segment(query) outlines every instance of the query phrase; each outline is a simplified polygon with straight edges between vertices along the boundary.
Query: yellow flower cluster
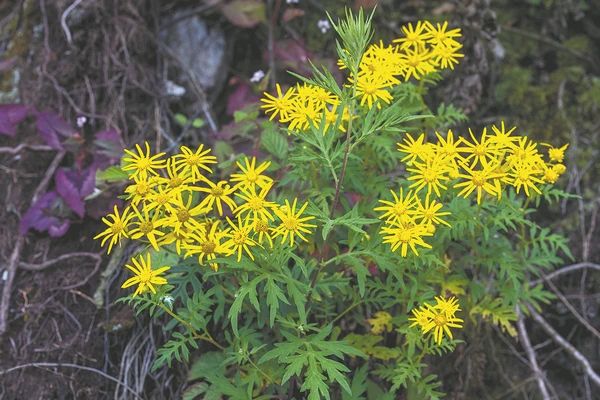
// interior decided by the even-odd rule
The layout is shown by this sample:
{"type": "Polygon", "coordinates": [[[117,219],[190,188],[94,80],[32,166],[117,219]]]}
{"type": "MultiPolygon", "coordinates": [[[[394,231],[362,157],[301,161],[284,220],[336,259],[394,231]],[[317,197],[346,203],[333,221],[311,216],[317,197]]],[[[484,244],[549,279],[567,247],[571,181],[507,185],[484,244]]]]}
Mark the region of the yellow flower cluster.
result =
{"type": "Polygon", "coordinates": [[[399,196],[392,192],[393,201],[379,200],[382,205],[374,209],[384,213],[379,217],[386,222],[381,231],[385,242],[390,243],[393,252],[400,247],[402,256],[406,256],[408,246],[418,256],[416,246],[431,248],[422,238],[432,236],[438,224],[449,225],[441,217],[450,213],[440,211],[443,205],[431,197],[440,198],[449,187],[459,189],[458,195],[466,198],[475,193],[477,204],[481,204],[482,199],[486,194],[500,199],[506,185],[514,187],[518,194],[522,188],[527,196],[540,192],[539,185],[554,183],[566,168],[562,163],[567,145],[556,149],[549,145],[548,160],[546,162],[538,149],[538,144],[526,137],[513,134],[515,127],[506,130],[503,121],[500,126],[491,126],[491,135],[485,127],[480,137],[476,138],[473,132],[469,130],[470,140],[462,137],[455,137],[452,131],[448,131],[445,137],[436,132],[437,143],[426,142],[424,132],[415,138],[407,133],[402,143],[398,143],[398,149],[403,155],[402,161],[406,163],[409,175],[407,179],[411,183],[405,195],[401,189],[399,196]]]}
{"type": "MultiPolygon", "coordinates": [[[[348,78],[353,84],[356,79],[356,91],[362,105],[367,105],[369,109],[380,101],[390,104],[393,98],[390,92],[391,88],[399,83],[402,78],[405,82],[412,78],[419,80],[427,74],[449,68],[453,69],[459,58],[465,56],[458,51],[463,47],[456,39],[461,37],[460,29],[454,29],[448,30],[448,22],[434,25],[427,21],[418,21],[414,26],[410,23],[402,27],[403,37],[393,40],[394,44],[386,46],[381,42],[369,46],[362,57],[357,76],[348,78]]],[[[341,68],[347,68],[340,59],[338,63],[341,68]]]]}
{"type": "Polygon", "coordinates": [[[440,297],[435,297],[436,302],[433,306],[427,303],[417,309],[412,310],[413,317],[408,318],[412,323],[410,327],[419,326],[423,335],[431,331],[437,344],[441,344],[445,332],[450,339],[454,339],[450,328],[462,328],[463,320],[455,316],[455,312],[460,311],[458,301],[454,296],[447,299],[440,297]]]}
{"type": "Polygon", "coordinates": [[[379,311],[375,313],[374,318],[369,318],[367,320],[371,326],[371,332],[378,335],[385,331],[392,331],[392,316],[388,312],[384,311],[379,311]]]}
{"type": "MultiPolygon", "coordinates": [[[[267,200],[274,181],[264,173],[271,163],[266,161],[257,166],[255,158],[245,158],[243,163],[236,162],[240,172],[232,174],[228,180],[213,181],[206,175],[213,172],[209,165],[217,163],[216,157],[210,155],[210,150],[201,145],[195,151],[183,145],[179,153],[165,159],[163,153],[151,155],[149,145],[145,142],[145,150],[136,144],[136,151],[126,150],[122,169],[128,173],[131,182],[124,191],[130,204],[120,213],[115,205],[113,213],[102,219],[108,227],[94,238],[102,239],[101,246],[108,242],[108,252],[125,237],[146,242],[156,251],[162,246],[173,245],[178,255],[197,256],[200,265],[207,263],[215,270],[219,269],[217,263],[211,261],[219,257],[226,257],[236,253],[239,263],[243,253],[254,260],[253,250],[267,244],[272,248],[274,239],[280,237],[282,242],[294,246],[297,237],[304,241],[315,225],[307,223],[315,217],[303,215],[308,203],[299,206],[295,198],[291,204],[287,199],[283,205],[267,200]]],[[[129,268],[140,279],[127,281],[124,286],[142,282],[165,284],[162,280],[149,280],[154,276],[149,263],[141,264],[134,260],[135,268],[129,268]]]]}
{"type": "MultiPolygon", "coordinates": [[[[373,105],[381,106],[380,101],[389,104],[393,99],[390,89],[400,83],[402,78],[406,81],[412,78],[419,80],[426,74],[448,68],[453,69],[463,55],[458,52],[463,46],[455,40],[461,36],[460,29],[448,30],[448,23],[432,25],[432,23],[419,21],[414,27],[410,23],[402,28],[404,36],[395,40],[394,44],[386,46],[382,43],[370,45],[362,56],[357,75],[349,77],[350,83],[356,87],[356,98],[360,99],[361,106],[373,107],[373,105]]],[[[337,130],[345,131],[344,123],[350,119],[348,109],[338,109],[340,102],[337,96],[318,86],[304,84],[289,88],[284,94],[277,83],[275,96],[265,92],[262,107],[271,120],[278,117],[279,122],[288,124],[288,128],[293,131],[306,131],[312,123],[318,126],[324,117],[326,129],[324,133],[337,124],[337,130]]],[[[341,69],[347,68],[341,60],[337,63],[341,69]]]]}

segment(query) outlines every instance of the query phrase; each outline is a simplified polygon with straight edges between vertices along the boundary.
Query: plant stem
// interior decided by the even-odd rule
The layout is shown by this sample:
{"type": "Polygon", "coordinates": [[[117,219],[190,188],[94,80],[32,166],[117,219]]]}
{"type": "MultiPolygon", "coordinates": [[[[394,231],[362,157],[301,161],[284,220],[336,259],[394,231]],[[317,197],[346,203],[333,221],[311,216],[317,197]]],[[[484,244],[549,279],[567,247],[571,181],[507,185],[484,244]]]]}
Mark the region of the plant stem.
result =
{"type": "Polygon", "coordinates": [[[157,305],[172,317],[187,328],[193,333],[193,338],[206,341],[212,344],[224,352],[225,348],[215,341],[209,333],[205,329],[203,334],[199,334],[195,328],[188,322],[183,319],[178,315],[162,303],[153,303],[157,305]]]}

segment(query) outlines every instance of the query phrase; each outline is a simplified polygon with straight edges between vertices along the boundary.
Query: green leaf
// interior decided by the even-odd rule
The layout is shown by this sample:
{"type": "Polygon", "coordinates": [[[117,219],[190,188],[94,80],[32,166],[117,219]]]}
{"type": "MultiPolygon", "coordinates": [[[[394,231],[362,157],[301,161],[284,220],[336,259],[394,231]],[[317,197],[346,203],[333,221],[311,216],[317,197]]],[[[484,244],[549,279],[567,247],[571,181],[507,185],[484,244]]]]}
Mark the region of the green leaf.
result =
{"type": "Polygon", "coordinates": [[[102,182],[124,182],[128,180],[129,175],[118,166],[111,166],[104,170],[98,170],[96,174],[96,180],[102,182]]]}
{"type": "Polygon", "coordinates": [[[280,132],[276,125],[270,122],[264,124],[264,130],[261,137],[261,144],[265,150],[274,156],[281,160],[285,159],[287,155],[288,151],[288,144],[287,140],[280,132]]]}

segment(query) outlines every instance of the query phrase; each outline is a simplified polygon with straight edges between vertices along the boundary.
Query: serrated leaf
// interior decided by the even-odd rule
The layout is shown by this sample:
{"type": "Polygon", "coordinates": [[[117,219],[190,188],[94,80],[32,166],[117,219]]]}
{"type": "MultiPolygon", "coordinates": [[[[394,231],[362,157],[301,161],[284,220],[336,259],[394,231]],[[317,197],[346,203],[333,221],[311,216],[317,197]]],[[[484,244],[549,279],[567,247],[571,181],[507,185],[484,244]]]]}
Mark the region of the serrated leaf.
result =
{"type": "Polygon", "coordinates": [[[271,154],[281,160],[286,158],[288,151],[288,143],[286,138],[278,131],[277,126],[270,122],[264,125],[265,128],[261,136],[261,144],[264,149],[271,154]]]}

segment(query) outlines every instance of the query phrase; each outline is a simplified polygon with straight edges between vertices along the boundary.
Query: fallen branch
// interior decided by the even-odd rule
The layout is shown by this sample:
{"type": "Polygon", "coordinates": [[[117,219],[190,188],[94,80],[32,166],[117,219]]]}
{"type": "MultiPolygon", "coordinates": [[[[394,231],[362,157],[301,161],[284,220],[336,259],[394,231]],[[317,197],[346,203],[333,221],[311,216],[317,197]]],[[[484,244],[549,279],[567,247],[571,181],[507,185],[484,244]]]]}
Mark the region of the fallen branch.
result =
{"type": "MultiPolygon", "coordinates": [[[[4,283],[0,305],[0,335],[2,335],[6,332],[7,326],[7,319],[13,282],[15,277],[17,268],[19,265],[21,252],[24,244],[25,238],[23,235],[18,235],[16,243],[10,258],[8,266],[6,269],[6,279],[4,283]]],[[[48,168],[43,178],[36,189],[32,197],[31,204],[34,204],[41,194],[46,191],[48,185],[58,166],[66,154],[66,150],[62,150],[58,152],[48,168]]]]}
{"type": "Polygon", "coordinates": [[[20,262],[19,265],[22,269],[30,271],[40,271],[45,269],[70,258],[77,257],[87,257],[92,258],[96,260],[100,260],[101,258],[98,254],[94,253],[84,252],[76,252],[74,253],[64,254],[56,258],[37,264],[32,263],[20,262]]]}
{"type": "Polygon", "coordinates": [[[522,346],[523,346],[527,354],[532,371],[533,370],[541,395],[544,400],[550,400],[550,396],[546,387],[544,379],[544,375],[537,362],[535,351],[531,345],[527,331],[525,327],[523,315],[517,306],[516,311],[518,317],[517,322],[517,327],[522,346]]]}
{"type": "Polygon", "coordinates": [[[579,263],[563,267],[539,279],[530,282],[530,286],[534,286],[544,282],[544,280],[549,280],[554,278],[560,275],[572,272],[581,269],[592,269],[600,271],[600,264],[586,262],[579,263]]]}
{"type": "Polygon", "coordinates": [[[0,377],[11,372],[19,370],[30,367],[45,368],[59,368],[61,367],[78,369],[87,371],[95,373],[122,386],[134,395],[137,399],[142,399],[134,390],[129,387],[124,383],[116,378],[100,370],[90,367],[78,365],[77,364],[65,363],[37,362],[39,363],[29,363],[20,365],[4,370],[0,370],[0,377]]]}
{"type": "Polygon", "coordinates": [[[579,362],[584,369],[585,374],[597,385],[600,387],[600,377],[592,368],[588,360],[573,346],[557,332],[552,328],[548,322],[529,305],[527,307],[535,321],[540,324],[543,329],[550,335],[552,339],[570,354],[574,358],[579,362]]]}
{"type": "Polygon", "coordinates": [[[0,153],[16,154],[20,152],[22,150],[26,148],[30,149],[34,151],[52,151],[56,150],[49,146],[45,145],[35,145],[23,143],[15,147],[0,147],[0,153]]]}

